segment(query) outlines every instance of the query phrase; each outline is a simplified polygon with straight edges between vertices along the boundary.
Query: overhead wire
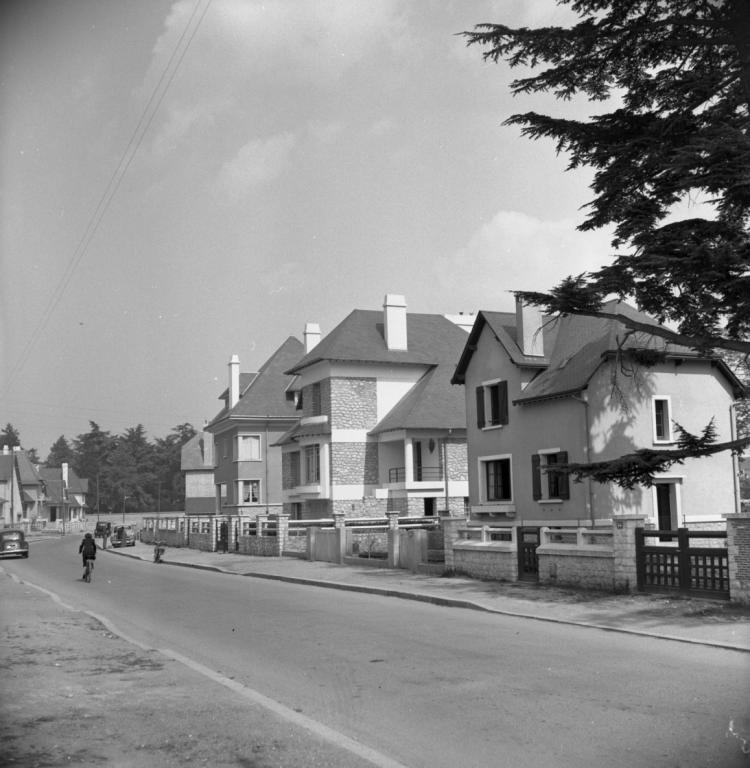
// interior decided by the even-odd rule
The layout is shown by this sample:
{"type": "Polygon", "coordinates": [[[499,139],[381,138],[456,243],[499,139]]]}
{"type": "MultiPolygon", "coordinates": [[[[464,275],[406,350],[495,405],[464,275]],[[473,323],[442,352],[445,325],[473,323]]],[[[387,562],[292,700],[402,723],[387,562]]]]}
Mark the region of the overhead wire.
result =
{"type": "Polygon", "coordinates": [[[211,4],[212,0],[207,0],[198,20],[188,37],[188,33],[203,0],[197,0],[192,12],[156,84],[116,168],[103,192],[73,253],[41,317],[24,348],[18,360],[11,368],[6,381],[6,391],[9,391],[11,384],[20,373],[69,285],[99,226],[123,180],[149,129],[211,4]]]}

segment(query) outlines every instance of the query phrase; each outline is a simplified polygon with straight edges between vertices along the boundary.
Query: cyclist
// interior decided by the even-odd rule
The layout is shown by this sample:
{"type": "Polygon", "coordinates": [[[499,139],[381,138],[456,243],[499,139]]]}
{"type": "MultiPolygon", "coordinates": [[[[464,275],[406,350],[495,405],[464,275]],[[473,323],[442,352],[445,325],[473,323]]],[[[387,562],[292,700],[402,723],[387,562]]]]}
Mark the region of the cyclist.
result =
{"type": "Polygon", "coordinates": [[[87,574],[87,561],[91,561],[89,567],[93,570],[93,561],[95,560],[97,548],[95,541],[91,533],[87,532],[79,547],[79,552],[82,556],[84,572],[84,579],[87,574]]]}

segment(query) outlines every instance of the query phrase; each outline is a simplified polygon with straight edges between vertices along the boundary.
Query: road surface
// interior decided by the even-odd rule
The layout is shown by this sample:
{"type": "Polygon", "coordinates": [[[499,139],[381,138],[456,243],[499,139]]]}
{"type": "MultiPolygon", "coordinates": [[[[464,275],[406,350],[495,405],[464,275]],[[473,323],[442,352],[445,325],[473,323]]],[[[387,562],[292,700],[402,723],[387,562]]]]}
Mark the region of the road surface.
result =
{"type": "Polygon", "coordinates": [[[59,595],[63,601],[113,622],[120,632],[146,646],[162,650],[204,672],[209,686],[224,680],[284,713],[295,713],[328,731],[363,743],[379,755],[410,768],[437,768],[441,766],[538,766],[717,767],[749,766],[735,738],[726,735],[729,722],[750,715],[750,658],[749,654],[374,596],[148,563],[101,552],[91,585],[80,581],[78,536],[34,543],[29,561],[3,561],[4,568],[59,595]]]}

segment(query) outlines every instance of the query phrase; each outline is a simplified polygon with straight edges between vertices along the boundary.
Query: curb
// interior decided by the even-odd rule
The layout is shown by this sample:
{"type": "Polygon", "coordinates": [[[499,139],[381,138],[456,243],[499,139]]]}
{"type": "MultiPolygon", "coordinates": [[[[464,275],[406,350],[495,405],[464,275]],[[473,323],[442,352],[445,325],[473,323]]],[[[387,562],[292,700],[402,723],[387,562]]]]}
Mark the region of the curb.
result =
{"type": "MultiPolygon", "coordinates": [[[[352,584],[248,571],[244,572],[230,571],[217,566],[195,563],[188,563],[176,561],[162,561],[161,564],[238,576],[284,582],[294,584],[370,594],[427,603],[445,607],[463,608],[498,615],[617,633],[746,653],[750,653],[750,648],[745,646],[653,632],[558,618],[492,608],[476,602],[443,597],[423,593],[352,584]]],[[[107,549],[108,552],[148,562],[149,559],[135,553],[122,552],[116,549],[107,549]]]]}

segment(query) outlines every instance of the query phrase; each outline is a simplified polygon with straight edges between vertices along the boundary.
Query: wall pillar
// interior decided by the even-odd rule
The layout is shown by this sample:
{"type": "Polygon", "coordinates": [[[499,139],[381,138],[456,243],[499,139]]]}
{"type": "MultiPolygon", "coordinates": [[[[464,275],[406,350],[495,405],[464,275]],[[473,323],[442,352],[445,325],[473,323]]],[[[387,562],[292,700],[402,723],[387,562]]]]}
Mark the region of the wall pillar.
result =
{"type": "Polygon", "coordinates": [[[446,572],[450,573],[455,570],[455,566],[453,546],[454,542],[458,539],[458,529],[466,527],[466,519],[452,517],[445,515],[440,518],[441,527],[443,532],[444,558],[446,572]]]}
{"type": "Polygon", "coordinates": [[[388,556],[388,568],[399,568],[400,550],[399,513],[398,511],[390,511],[386,513],[388,520],[387,542],[388,556]]]}
{"type": "Polygon", "coordinates": [[[333,512],[334,522],[334,527],[336,534],[337,548],[336,552],[337,564],[343,564],[346,551],[346,538],[345,517],[345,513],[339,512],[333,512]]]}
{"type": "Polygon", "coordinates": [[[289,522],[289,516],[284,514],[278,514],[277,519],[276,556],[281,557],[287,545],[289,522]]]}
{"type": "Polygon", "coordinates": [[[635,531],[639,527],[644,527],[645,522],[648,518],[644,515],[623,515],[613,517],[612,522],[614,562],[613,575],[613,591],[618,592],[628,592],[637,589],[637,577],[635,531]]]}
{"type": "Polygon", "coordinates": [[[730,598],[732,602],[750,605],[750,512],[726,515],[730,598]]]}

